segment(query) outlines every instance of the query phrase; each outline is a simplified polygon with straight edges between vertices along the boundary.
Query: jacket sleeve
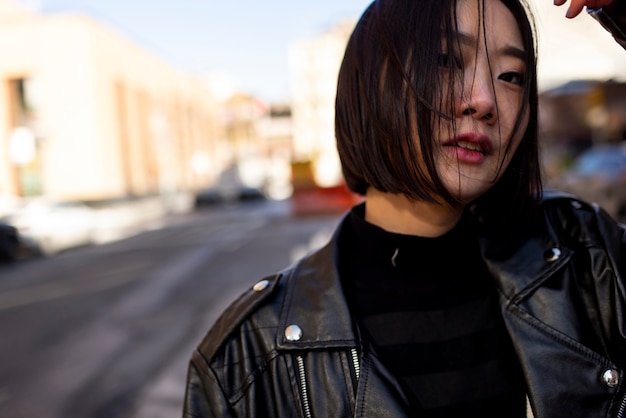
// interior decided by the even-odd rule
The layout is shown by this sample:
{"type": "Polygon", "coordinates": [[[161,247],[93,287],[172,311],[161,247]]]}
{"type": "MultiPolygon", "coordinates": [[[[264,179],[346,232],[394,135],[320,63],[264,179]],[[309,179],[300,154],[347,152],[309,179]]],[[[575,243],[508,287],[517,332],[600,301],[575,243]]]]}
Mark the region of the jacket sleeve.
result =
{"type": "Polygon", "coordinates": [[[611,33],[615,40],[626,50],[626,0],[614,0],[610,5],[597,9],[587,9],[588,13],[596,19],[607,31],[611,33]]]}
{"type": "Polygon", "coordinates": [[[198,352],[194,352],[188,367],[183,414],[183,418],[226,418],[233,417],[229,404],[220,386],[208,368],[202,366],[204,360],[198,352]]]}

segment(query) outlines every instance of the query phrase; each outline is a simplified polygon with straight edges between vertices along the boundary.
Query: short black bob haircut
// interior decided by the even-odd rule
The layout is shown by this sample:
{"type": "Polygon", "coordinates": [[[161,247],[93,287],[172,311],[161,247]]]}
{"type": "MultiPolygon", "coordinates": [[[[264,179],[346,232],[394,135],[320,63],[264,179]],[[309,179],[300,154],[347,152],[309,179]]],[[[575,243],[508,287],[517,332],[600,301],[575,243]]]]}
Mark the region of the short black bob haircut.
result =
{"type": "MultiPolygon", "coordinates": [[[[363,13],[349,40],[339,74],[336,101],[335,126],[337,145],[345,181],[351,191],[364,196],[369,186],[385,192],[405,195],[410,199],[436,203],[461,204],[442,184],[434,165],[432,133],[438,128],[436,124],[454,114],[452,108],[442,109],[441,91],[448,91],[454,96],[454,87],[443,80],[439,59],[443,35],[450,55],[459,44],[456,38],[456,5],[458,0],[375,0],[363,13]]],[[[527,4],[522,0],[499,0],[511,11],[518,24],[524,44],[526,67],[522,108],[515,126],[520,126],[524,113],[528,111],[529,119],[525,133],[508,167],[497,182],[472,205],[485,217],[494,217],[519,222],[535,212],[542,193],[541,172],[538,153],[538,99],[536,75],[536,48],[534,24],[527,4]]],[[[479,0],[479,14],[489,5],[479,0]]],[[[449,72],[459,71],[449,62],[449,72]]]]}

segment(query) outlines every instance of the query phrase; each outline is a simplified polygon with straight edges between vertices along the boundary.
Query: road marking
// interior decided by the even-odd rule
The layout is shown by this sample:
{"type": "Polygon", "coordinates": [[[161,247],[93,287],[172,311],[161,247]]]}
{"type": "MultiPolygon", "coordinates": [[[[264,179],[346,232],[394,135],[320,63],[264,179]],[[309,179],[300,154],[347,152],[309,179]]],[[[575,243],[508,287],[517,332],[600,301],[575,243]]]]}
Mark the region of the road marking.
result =
{"type": "Polygon", "coordinates": [[[0,294],[0,311],[35,303],[53,300],[74,295],[99,292],[121,286],[141,279],[143,275],[137,274],[129,274],[135,271],[141,270],[143,266],[128,266],[88,280],[82,279],[77,279],[61,280],[50,283],[23,288],[5,292],[0,294]]]}

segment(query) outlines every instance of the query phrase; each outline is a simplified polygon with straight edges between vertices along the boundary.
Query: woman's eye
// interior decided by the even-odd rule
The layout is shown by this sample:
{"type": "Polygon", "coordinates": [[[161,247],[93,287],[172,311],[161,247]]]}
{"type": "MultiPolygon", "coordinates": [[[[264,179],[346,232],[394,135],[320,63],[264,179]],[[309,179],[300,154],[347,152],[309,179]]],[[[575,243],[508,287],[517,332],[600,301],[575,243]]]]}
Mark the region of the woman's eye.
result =
{"type": "Polygon", "coordinates": [[[524,76],[521,72],[511,71],[501,74],[499,77],[500,80],[518,85],[523,85],[525,81],[524,76]]]}

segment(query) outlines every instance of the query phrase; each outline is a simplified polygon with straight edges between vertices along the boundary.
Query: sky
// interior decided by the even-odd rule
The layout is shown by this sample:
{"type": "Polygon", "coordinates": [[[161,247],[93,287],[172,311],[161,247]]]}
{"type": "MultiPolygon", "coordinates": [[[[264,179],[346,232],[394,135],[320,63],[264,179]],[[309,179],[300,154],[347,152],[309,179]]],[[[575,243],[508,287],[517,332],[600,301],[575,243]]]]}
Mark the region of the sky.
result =
{"type": "MultiPolygon", "coordinates": [[[[43,0],[16,0],[43,13],[68,12],[86,14],[138,44],[180,70],[199,75],[220,75],[228,80],[239,90],[243,90],[269,102],[287,101],[289,97],[288,47],[293,41],[318,35],[344,19],[357,19],[369,4],[369,0],[169,0],[43,0]]],[[[626,54],[591,17],[582,15],[571,21],[564,18],[566,7],[555,7],[552,0],[531,0],[537,14],[540,48],[540,86],[546,88],[573,78],[601,78],[618,77],[626,73],[626,54]]]]}

